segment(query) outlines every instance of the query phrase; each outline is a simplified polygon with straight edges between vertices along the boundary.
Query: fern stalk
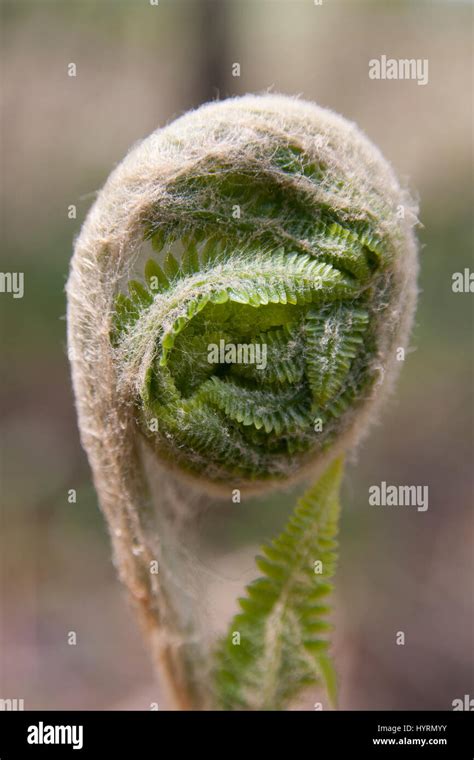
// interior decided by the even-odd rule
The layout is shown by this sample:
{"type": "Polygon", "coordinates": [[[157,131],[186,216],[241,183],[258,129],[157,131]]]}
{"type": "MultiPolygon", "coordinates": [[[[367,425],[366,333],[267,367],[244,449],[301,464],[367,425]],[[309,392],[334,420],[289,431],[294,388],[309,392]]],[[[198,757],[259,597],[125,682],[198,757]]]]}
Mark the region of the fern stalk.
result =
{"type": "Polygon", "coordinates": [[[396,349],[406,344],[416,297],[416,246],[409,220],[414,218],[414,206],[375,147],[352,125],[331,112],[292,98],[256,95],[207,105],[152,134],[129,154],[110,177],[89,214],[76,244],[68,285],[68,336],[81,437],[90,461],[100,502],[109,526],[118,572],[134,598],[156,662],[166,674],[181,708],[281,709],[304,687],[324,680],[334,697],[334,681],[326,641],[314,636],[325,628],[326,608],[315,601],[333,572],[341,454],[356,446],[396,373],[396,349]],[[296,479],[311,477],[314,483],[285,530],[258,561],[263,577],[248,588],[241,613],[232,624],[242,626],[239,648],[211,636],[199,603],[207,591],[198,581],[191,555],[198,541],[194,516],[211,500],[228,509],[229,495],[236,487],[244,494],[264,493],[296,479]],[[266,366],[210,359],[209,346],[265,347],[266,366]],[[323,562],[323,576],[316,579],[309,569],[310,559],[323,562]]]}

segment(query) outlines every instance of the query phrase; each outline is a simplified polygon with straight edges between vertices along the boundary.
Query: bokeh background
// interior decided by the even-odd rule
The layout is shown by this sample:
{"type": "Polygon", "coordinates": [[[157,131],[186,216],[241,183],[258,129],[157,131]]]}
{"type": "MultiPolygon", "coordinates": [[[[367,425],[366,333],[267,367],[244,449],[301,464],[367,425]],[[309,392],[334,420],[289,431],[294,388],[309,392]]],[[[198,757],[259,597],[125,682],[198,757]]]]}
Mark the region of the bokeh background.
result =
{"type": "MultiPolygon", "coordinates": [[[[27,709],[148,709],[154,700],[166,707],[123,590],[114,576],[107,536],[78,436],[65,347],[65,284],[73,241],[98,189],[132,144],[187,110],[207,100],[266,90],[303,95],[356,121],[377,144],[420,201],[421,275],[417,323],[396,394],[350,467],[345,480],[340,563],[336,585],[334,650],[341,678],[342,709],[450,709],[453,699],[473,694],[473,579],[472,468],[473,434],[472,294],[452,292],[452,274],[472,265],[472,5],[465,2],[414,2],[313,0],[160,0],[156,7],[147,0],[2,0],[2,47],[1,214],[2,271],[25,272],[24,299],[0,294],[2,316],[1,365],[2,450],[0,698],[23,698],[27,709]],[[367,488],[381,482],[429,485],[430,510],[370,507],[367,488]],[[368,78],[368,60],[382,56],[429,59],[429,84],[420,87],[415,81],[373,81],[368,78]],[[396,632],[405,631],[406,646],[396,646],[396,632]],[[241,77],[232,77],[232,63],[241,63],[241,77]],[[77,489],[77,503],[68,503],[68,489],[77,489]],[[68,77],[67,66],[76,63],[77,77],[68,77]],[[67,218],[70,204],[77,207],[77,219],[67,218]],[[70,631],[77,633],[76,646],[67,644],[70,631]]],[[[252,544],[273,535],[286,516],[293,498],[280,496],[252,506],[243,503],[232,517],[215,523],[215,541],[232,539],[230,548],[252,568],[252,544]]],[[[302,706],[310,709],[323,696],[314,692],[302,706]]]]}

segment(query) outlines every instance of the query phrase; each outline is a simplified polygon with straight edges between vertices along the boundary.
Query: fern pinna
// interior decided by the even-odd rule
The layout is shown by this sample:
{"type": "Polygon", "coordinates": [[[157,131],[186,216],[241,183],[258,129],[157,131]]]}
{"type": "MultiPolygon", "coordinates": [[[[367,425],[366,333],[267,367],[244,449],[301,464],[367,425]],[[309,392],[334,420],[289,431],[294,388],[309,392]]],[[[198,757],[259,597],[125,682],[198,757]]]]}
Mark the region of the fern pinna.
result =
{"type": "Polygon", "coordinates": [[[88,453],[102,507],[108,521],[118,567],[149,633],[151,648],[183,708],[281,709],[304,687],[323,680],[334,698],[335,682],[325,637],[327,606],[321,602],[334,568],[341,455],[360,438],[396,368],[395,350],[406,343],[415,303],[416,247],[410,223],[415,209],[377,149],[352,125],[330,112],[294,98],[256,95],[207,105],[156,132],[131,152],[111,176],[88,217],[76,245],[68,287],[68,314],[73,376],[83,443],[88,453]],[[211,499],[227,509],[230,491],[263,493],[299,477],[316,477],[327,470],[300,502],[286,529],[257,562],[264,577],[249,586],[230,630],[239,632],[240,644],[208,634],[199,614],[188,550],[195,511],[211,499]],[[265,352],[265,363],[225,361],[209,352],[209,346],[240,346],[265,352]],[[323,569],[319,577],[310,564],[320,561],[323,569]],[[150,573],[152,561],[159,560],[160,573],[150,573]]]}
{"type": "Polygon", "coordinates": [[[330,610],[325,601],[332,588],[329,582],[335,571],[339,509],[339,487],[342,474],[342,460],[336,460],[322,477],[298,502],[293,515],[282,533],[269,545],[262,547],[263,556],[257,558],[257,565],[263,576],[247,587],[245,597],[238,600],[243,611],[232,620],[227,637],[221,643],[217,658],[216,680],[218,700],[224,709],[280,709],[303,688],[324,681],[332,704],[336,702],[336,677],[328,651],[329,642],[327,636],[331,627],[326,618],[330,610]],[[233,640],[237,631],[239,635],[239,645],[233,640]]]}

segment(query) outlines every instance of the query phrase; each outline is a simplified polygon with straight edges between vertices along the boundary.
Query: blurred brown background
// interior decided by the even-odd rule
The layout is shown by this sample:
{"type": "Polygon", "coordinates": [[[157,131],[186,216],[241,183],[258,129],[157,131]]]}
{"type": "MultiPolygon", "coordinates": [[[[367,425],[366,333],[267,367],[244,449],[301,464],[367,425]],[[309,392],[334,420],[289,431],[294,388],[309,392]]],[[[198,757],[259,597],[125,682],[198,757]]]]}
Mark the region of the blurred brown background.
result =
{"type": "MultiPolygon", "coordinates": [[[[1,213],[2,271],[25,272],[24,299],[1,293],[2,326],[1,359],[2,454],[0,698],[24,698],[25,708],[148,709],[153,700],[165,706],[122,588],[115,579],[107,536],[78,437],[65,348],[65,283],[73,241],[98,188],[134,142],[202,101],[265,90],[301,95],[354,119],[375,142],[420,199],[421,292],[415,332],[396,395],[346,473],[340,569],[337,576],[335,653],[342,681],[342,709],[451,709],[452,700],[474,692],[472,652],[473,547],[472,514],[472,295],[451,292],[452,273],[472,265],[472,5],[460,2],[379,2],[324,0],[320,7],[311,0],[160,0],[156,7],[147,0],[2,0],[2,49],[1,213]],[[381,482],[429,485],[430,510],[369,507],[368,486],[381,482]],[[429,84],[420,87],[415,81],[375,81],[368,78],[368,60],[381,57],[429,59],[429,84]],[[405,631],[406,646],[396,646],[396,631],[405,631]],[[68,490],[77,489],[77,503],[68,503],[68,490]],[[241,77],[231,76],[234,62],[241,63],[241,77]],[[77,219],[67,218],[70,204],[77,206],[77,219]],[[70,630],[77,634],[77,646],[67,644],[70,630]],[[67,66],[76,63],[77,77],[68,77],[67,66]]],[[[242,504],[232,530],[235,551],[276,532],[292,500],[279,497],[256,507],[242,504]]],[[[316,693],[302,705],[310,709],[321,696],[316,693]]]]}

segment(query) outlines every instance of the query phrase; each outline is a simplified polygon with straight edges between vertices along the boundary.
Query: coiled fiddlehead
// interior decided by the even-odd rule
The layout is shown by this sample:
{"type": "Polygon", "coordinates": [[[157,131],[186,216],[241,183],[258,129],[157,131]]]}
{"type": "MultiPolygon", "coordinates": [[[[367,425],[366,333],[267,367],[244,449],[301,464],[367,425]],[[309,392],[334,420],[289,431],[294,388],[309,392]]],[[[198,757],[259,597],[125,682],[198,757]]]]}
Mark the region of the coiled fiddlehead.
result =
{"type": "Polygon", "coordinates": [[[416,249],[408,220],[413,209],[382,157],[354,126],[330,112],[297,100],[276,96],[250,96],[203,107],[155,133],[133,150],[109,178],[77,240],[69,283],[69,338],[82,439],[90,458],[100,499],[111,529],[118,566],[140,607],[174,681],[187,680],[181,637],[193,621],[166,596],[179,574],[171,556],[157,579],[150,576],[148,563],[164,553],[160,538],[173,526],[178,502],[191,501],[185,489],[222,494],[235,487],[258,490],[315,470],[355,443],[367,426],[369,416],[395,368],[395,348],[405,344],[415,303],[416,249]],[[235,363],[238,347],[266,361],[235,363]]]}

